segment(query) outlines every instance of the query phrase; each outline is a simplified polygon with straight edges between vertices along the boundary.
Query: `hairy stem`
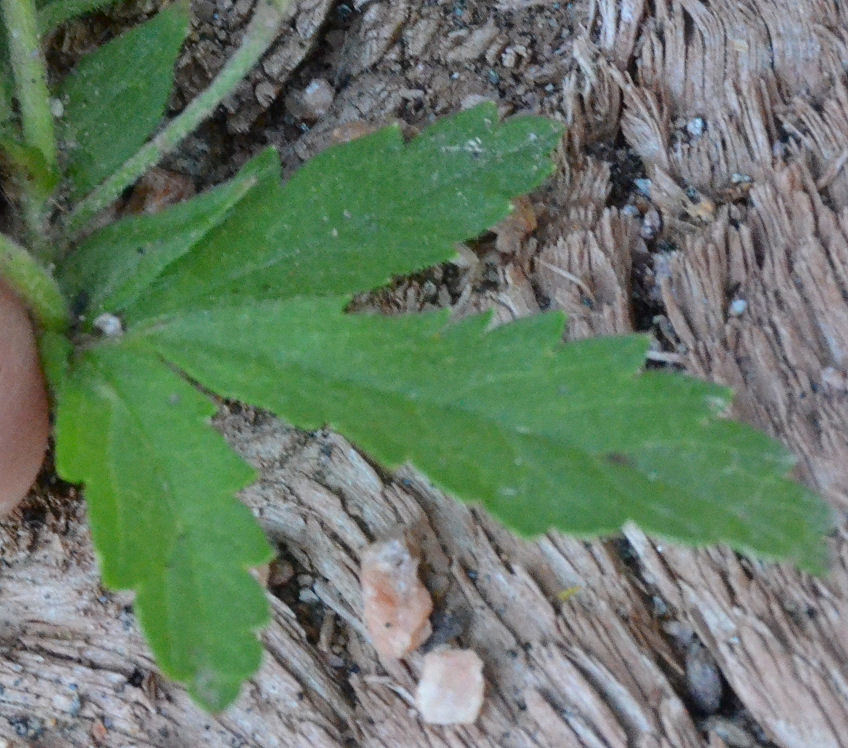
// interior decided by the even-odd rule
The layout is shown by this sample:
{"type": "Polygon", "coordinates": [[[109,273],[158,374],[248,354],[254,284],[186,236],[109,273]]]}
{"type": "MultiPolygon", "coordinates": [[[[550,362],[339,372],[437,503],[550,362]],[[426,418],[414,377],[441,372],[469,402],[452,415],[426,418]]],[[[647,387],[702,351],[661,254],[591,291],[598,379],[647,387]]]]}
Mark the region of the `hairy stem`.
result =
{"type": "Polygon", "coordinates": [[[228,61],[207,89],[200,94],[174,119],[115,172],[80,202],[68,217],[67,229],[72,235],[80,232],[91,218],[114,201],[122,192],[171,151],[205,119],[211,114],[224,98],[229,95],[270,46],[276,37],[286,8],[291,0],[260,0],[240,47],[228,61]]]}
{"type": "Polygon", "coordinates": [[[62,331],[67,326],[68,317],[64,298],[55,280],[33,257],[26,249],[5,234],[0,234],[0,279],[8,284],[28,306],[39,323],[45,330],[62,331]]]}
{"type": "Polygon", "coordinates": [[[51,113],[45,63],[41,48],[38,30],[38,17],[34,0],[0,0],[7,34],[10,59],[14,74],[24,140],[26,144],[36,148],[43,154],[48,167],[55,169],[57,164],[57,149],[53,118],[51,113]]]}

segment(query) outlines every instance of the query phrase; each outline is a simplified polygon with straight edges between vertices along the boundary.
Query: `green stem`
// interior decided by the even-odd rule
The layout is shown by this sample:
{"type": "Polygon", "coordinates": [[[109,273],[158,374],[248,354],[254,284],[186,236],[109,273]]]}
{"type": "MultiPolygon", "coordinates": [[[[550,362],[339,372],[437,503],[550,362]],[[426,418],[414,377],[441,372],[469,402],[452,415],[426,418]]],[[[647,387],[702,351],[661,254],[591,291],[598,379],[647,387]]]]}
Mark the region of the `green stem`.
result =
{"type": "Polygon", "coordinates": [[[68,316],[64,298],[55,280],[32,256],[26,249],[4,234],[0,234],[0,280],[7,282],[28,306],[39,323],[45,330],[62,331],[67,327],[68,316]]]}
{"type": "Polygon", "coordinates": [[[16,94],[19,105],[22,129],[25,143],[37,149],[42,153],[49,168],[55,169],[57,165],[57,149],[53,118],[50,108],[50,99],[47,83],[46,67],[41,47],[38,29],[38,16],[34,0],[1,0],[3,16],[7,34],[10,59],[16,83],[16,94]]]}
{"type": "Polygon", "coordinates": [[[253,17],[248,25],[240,47],[228,61],[206,90],[200,94],[175,118],[151,140],[79,203],[69,216],[66,226],[70,234],[79,233],[91,218],[114,201],[120,194],[172,150],[205,119],[213,112],[223,99],[227,97],[261,57],[277,37],[284,12],[291,0],[260,0],[253,17]]]}

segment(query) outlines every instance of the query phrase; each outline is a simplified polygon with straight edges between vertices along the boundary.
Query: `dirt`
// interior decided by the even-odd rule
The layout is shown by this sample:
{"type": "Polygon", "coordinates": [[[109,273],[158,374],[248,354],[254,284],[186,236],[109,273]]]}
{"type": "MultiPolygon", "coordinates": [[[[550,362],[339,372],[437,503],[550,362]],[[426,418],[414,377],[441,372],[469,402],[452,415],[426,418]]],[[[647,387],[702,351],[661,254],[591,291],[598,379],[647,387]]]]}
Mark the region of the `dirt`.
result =
{"type": "MultiPolygon", "coordinates": [[[[279,148],[285,173],[345,135],[399,120],[409,135],[440,116],[491,98],[503,113],[538,112],[569,124],[556,175],[510,221],[464,248],[461,261],[435,268],[358,299],[356,304],[395,313],[449,306],[460,316],[491,308],[500,322],[554,307],[569,312],[569,338],[644,330],[655,336],[650,365],[678,368],[737,388],[736,415],[780,438],[800,457],[798,475],[832,502],[841,524],[830,540],[834,564],[827,578],[813,579],[787,568],[750,561],[722,548],[697,551],[658,543],[629,526],[618,539],[584,543],[552,533],[533,543],[518,541],[473,508],[457,505],[409,470],[387,476],[335,433],[300,433],[260,413],[230,405],[217,424],[238,450],[263,471],[261,480],[243,494],[281,554],[268,580],[275,619],[264,635],[267,661],[233,708],[213,719],[197,710],[179,687],[159,679],[132,615],[131,598],[100,590],[81,502],[72,488],[57,485],[49,470],[20,513],[3,523],[0,586],[0,737],[42,745],[440,745],[839,746],[848,732],[848,552],[844,514],[848,493],[848,243],[848,80],[848,15],[841,5],[811,0],[684,1],[416,0],[300,0],[275,48],[227,104],[163,165],[202,189],[229,176],[268,143],[279,148]],[[421,539],[425,581],[436,603],[434,640],[472,648],[484,659],[488,698],[475,727],[443,728],[422,725],[408,701],[421,666],[420,654],[403,663],[380,661],[363,634],[357,572],[360,548],[399,527],[412,528],[421,539]]],[[[250,1],[194,0],[194,29],[180,60],[172,109],[178,111],[219,69],[253,11],[250,1]]],[[[55,63],[68,66],[93,38],[100,42],[126,22],[120,13],[72,28],[53,39],[55,63]]]]}

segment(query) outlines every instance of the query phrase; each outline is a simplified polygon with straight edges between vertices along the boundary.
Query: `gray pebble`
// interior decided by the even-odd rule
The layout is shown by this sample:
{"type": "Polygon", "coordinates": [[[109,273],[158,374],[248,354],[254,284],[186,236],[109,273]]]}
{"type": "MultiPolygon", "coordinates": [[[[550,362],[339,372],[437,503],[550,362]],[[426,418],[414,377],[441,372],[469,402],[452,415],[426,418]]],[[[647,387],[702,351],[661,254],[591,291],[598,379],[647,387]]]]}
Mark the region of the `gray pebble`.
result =
{"type": "Polygon", "coordinates": [[[704,134],[706,126],[705,120],[701,117],[694,117],[687,122],[686,129],[690,136],[697,138],[704,134]]]}
{"type": "Polygon", "coordinates": [[[728,311],[729,316],[739,317],[747,310],[748,302],[743,299],[734,299],[729,306],[728,311]]]}
{"type": "Polygon", "coordinates": [[[698,709],[707,714],[713,714],[718,711],[721,701],[723,688],[718,668],[710,652],[700,643],[692,640],[687,650],[685,662],[685,669],[688,692],[698,709]]]}

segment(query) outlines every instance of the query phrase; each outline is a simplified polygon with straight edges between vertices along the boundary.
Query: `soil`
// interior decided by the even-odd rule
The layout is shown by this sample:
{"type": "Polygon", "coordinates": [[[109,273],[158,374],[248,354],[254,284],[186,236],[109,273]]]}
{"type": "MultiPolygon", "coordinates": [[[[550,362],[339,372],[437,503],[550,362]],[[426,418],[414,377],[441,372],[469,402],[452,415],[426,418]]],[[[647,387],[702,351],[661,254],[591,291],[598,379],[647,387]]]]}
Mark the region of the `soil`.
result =
{"type": "MultiPolygon", "coordinates": [[[[298,0],[278,44],[223,108],[163,165],[198,189],[219,182],[266,144],[278,146],[286,174],[332,142],[397,119],[410,134],[440,116],[491,98],[505,115],[533,111],[568,124],[556,175],[508,221],[464,250],[464,261],[432,269],[356,301],[391,314],[450,305],[458,316],[491,308],[502,322],[553,307],[569,312],[568,338],[644,330],[655,337],[649,365],[671,366],[736,388],[736,416],[774,434],[799,456],[798,476],[832,502],[839,527],[828,540],[834,562],[827,577],[814,579],[787,567],[750,561],[722,548],[694,550],[658,543],[630,526],[617,538],[584,543],[552,532],[532,543],[515,539],[480,512],[445,497],[410,469],[387,475],[334,432],[304,433],[234,403],[222,409],[217,426],[263,476],[243,496],[280,552],[267,581],[274,619],[263,635],[267,660],[233,707],[215,718],[201,712],[178,686],[160,679],[133,617],[131,597],[100,588],[81,498],[47,471],[25,505],[2,525],[0,595],[0,736],[8,745],[505,746],[839,746],[848,743],[848,524],[848,169],[848,9],[823,0],[576,0],[567,4],[548,0],[298,0]],[[403,662],[379,661],[363,631],[357,569],[360,548],[399,527],[416,535],[423,553],[423,579],[436,600],[433,641],[472,647],[484,660],[487,700],[476,725],[456,728],[424,726],[409,701],[422,661],[417,653],[403,662]]],[[[193,0],[194,28],[180,61],[173,110],[181,108],[220,67],[252,12],[252,0],[193,0]]],[[[116,13],[72,26],[51,41],[55,64],[65,65],[127,21],[116,13]]],[[[158,3],[134,2],[130,13],[151,12],[158,3]]]]}

